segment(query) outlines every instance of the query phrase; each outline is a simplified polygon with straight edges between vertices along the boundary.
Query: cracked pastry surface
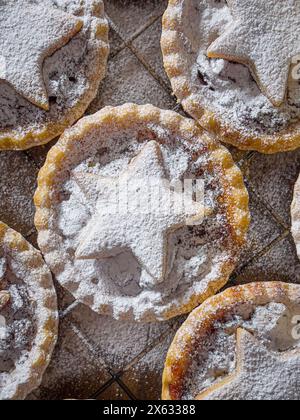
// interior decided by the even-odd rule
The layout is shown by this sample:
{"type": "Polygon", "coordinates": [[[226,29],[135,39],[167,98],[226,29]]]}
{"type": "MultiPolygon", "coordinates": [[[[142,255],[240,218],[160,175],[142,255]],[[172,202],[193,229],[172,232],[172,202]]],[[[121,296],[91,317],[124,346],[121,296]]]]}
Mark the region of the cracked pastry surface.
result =
{"type": "Polygon", "coordinates": [[[108,53],[108,25],[104,15],[103,0],[45,0],[42,5],[37,0],[6,0],[1,2],[0,27],[0,38],[3,47],[0,58],[0,150],[20,150],[46,143],[62,133],[65,128],[70,126],[81,117],[95,96],[100,82],[104,77],[108,53]]]}
{"type": "Polygon", "coordinates": [[[280,2],[273,0],[267,3],[256,0],[247,1],[185,0],[170,0],[163,21],[162,47],[165,67],[172,84],[173,90],[187,112],[199,121],[201,125],[217,135],[221,135],[223,140],[244,150],[255,150],[265,153],[272,153],[296,149],[300,143],[300,88],[298,71],[300,48],[298,43],[299,35],[300,7],[298,1],[280,2]]]}
{"type": "Polygon", "coordinates": [[[208,300],[200,307],[194,310],[179,330],[168,352],[163,378],[162,399],[230,400],[298,400],[300,393],[300,336],[299,332],[300,306],[300,286],[275,282],[268,283],[255,283],[232,288],[208,300]]]}
{"type": "Polygon", "coordinates": [[[57,338],[58,317],[56,293],[53,285],[51,273],[45,264],[40,253],[35,249],[19,234],[0,222],[0,400],[17,399],[23,399],[32,391],[40,385],[43,374],[50,360],[57,338]]]}
{"type": "MultiPolygon", "coordinates": [[[[38,242],[47,262],[61,284],[65,287],[80,301],[90,306],[94,311],[121,319],[144,321],[164,320],[189,311],[225,284],[236,263],[240,250],[244,243],[249,223],[248,196],[241,173],[226,150],[208,136],[192,121],[170,111],[163,111],[150,105],[142,106],[127,104],[117,108],[108,107],[90,117],[84,118],[71,129],[65,132],[56,146],[50,151],[45,165],[39,175],[38,189],[35,196],[36,212],[35,224],[38,230],[38,242]],[[167,196],[177,183],[186,179],[200,180],[204,182],[204,204],[196,202],[189,203],[189,211],[170,213],[169,209],[162,211],[167,196]],[[115,197],[115,180],[134,180],[134,184],[126,184],[127,197],[115,197]],[[154,206],[147,207],[153,198],[154,206]],[[153,179],[155,188],[151,191],[153,179]]],[[[172,206],[176,205],[178,198],[176,194],[171,194],[172,206]]]]}

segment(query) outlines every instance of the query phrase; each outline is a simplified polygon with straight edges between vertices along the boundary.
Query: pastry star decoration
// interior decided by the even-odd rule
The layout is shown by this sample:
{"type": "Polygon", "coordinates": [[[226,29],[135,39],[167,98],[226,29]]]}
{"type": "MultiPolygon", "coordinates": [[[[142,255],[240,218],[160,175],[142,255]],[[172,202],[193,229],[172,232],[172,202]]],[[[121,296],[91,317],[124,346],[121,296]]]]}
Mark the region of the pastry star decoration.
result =
{"type": "MultiPolygon", "coordinates": [[[[5,291],[0,291],[0,312],[1,314],[2,309],[6,306],[10,299],[10,295],[9,292],[5,291]]],[[[0,339],[5,339],[6,333],[6,321],[5,317],[0,314],[0,339]]]]}
{"type": "MultiPolygon", "coordinates": [[[[151,140],[130,163],[127,169],[117,178],[110,178],[98,177],[98,198],[96,208],[96,212],[81,235],[79,245],[76,252],[76,259],[103,259],[118,255],[125,250],[131,250],[141,266],[150,276],[149,284],[155,285],[163,282],[167,269],[168,247],[168,235],[188,223],[202,221],[204,214],[203,205],[191,199],[186,206],[177,205],[183,200],[183,193],[171,192],[172,202],[176,207],[177,211],[173,211],[174,207],[164,212],[164,204],[169,200],[171,191],[170,186],[166,184],[166,178],[163,163],[163,157],[159,144],[151,140]],[[116,185],[127,186],[129,191],[127,201],[134,211],[128,211],[122,194],[118,199],[119,205],[118,210],[112,214],[113,203],[116,196],[116,185]],[[137,203],[144,205],[150,204],[149,208],[142,207],[140,212],[137,203]],[[155,188],[149,188],[150,181],[155,188]]],[[[83,185],[82,177],[76,179],[76,183],[83,185]]],[[[84,174],[83,177],[93,177],[93,175],[84,174]]],[[[87,178],[87,183],[91,182],[91,178],[87,178]]]]}
{"type": "Polygon", "coordinates": [[[266,1],[258,0],[227,0],[233,16],[234,21],[220,37],[216,39],[209,48],[207,54],[211,58],[221,58],[241,63],[249,67],[261,90],[275,106],[279,106],[285,101],[290,68],[293,57],[300,53],[300,0],[270,0],[266,1]]]}
{"type": "Polygon", "coordinates": [[[266,348],[256,340],[252,334],[243,329],[238,329],[237,334],[237,367],[235,373],[210,388],[196,397],[197,400],[288,400],[299,399],[300,391],[300,354],[299,349],[294,351],[276,354],[266,348]]]}
{"type": "Polygon", "coordinates": [[[10,294],[8,292],[4,291],[0,291],[0,311],[4,308],[9,301],[10,299],[10,294]]]}
{"type": "MultiPolygon", "coordinates": [[[[6,291],[0,290],[0,312],[8,302],[10,298],[10,294],[6,291]]],[[[6,262],[4,258],[0,258],[0,286],[3,279],[6,271],[6,262]]]]}
{"type": "MultiPolygon", "coordinates": [[[[10,296],[9,292],[1,290],[0,291],[0,312],[2,311],[9,301],[10,300],[10,296]]],[[[0,313],[0,335],[0,340],[5,338],[6,334],[6,319],[0,313]]],[[[2,279],[3,280],[6,269],[6,263],[4,259],[0,257],[0,286],[1,284],[2,279]]]]}
{"type": "Polygon", "coordinates": [[[53,7],[45,2],[36,2],[25,0],[7,0],[0,2],[0,55],[3,63],[0,69],[0,79],[4,80],[10,84],[18,93],[30,102],[39,107],[45,110],[49,110],[49,102],[48,95],[43,77],[43,63],[45,58],[50,56],[56,51],[64,46],[82,27],[82,21],[68,14],[53,7]]]}

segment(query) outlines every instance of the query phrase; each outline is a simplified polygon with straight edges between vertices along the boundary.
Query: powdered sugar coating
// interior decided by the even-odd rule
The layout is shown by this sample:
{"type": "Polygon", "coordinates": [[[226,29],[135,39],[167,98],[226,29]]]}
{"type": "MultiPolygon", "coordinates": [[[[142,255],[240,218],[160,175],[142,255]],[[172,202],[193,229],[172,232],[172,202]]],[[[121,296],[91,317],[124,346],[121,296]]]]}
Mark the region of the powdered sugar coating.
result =
{"type": "MultiPolygon", "coordinates": [[[[10,380],[10,374],[15,368],[15,362],[23,364],[22,357],[25,349],[29,349],[36,333],[36,329],[33,320],[35,315],[33,308],[30,307],[30,300],[26,286],[9,270],[6,269],[1,281],[1,288],[8,292],[10,297],[8,302],[1,311],[1,316],[5,318],[5,323],[3,322],[0,346],[0,361],[1,383],[0,388],[7,386],[10,380]]],[[[4,259],[1,260],[5,263],[4,259]]]]}
{"type": "Polygon", "coordinates": [[[0,3],[0,42],[2,46],[2,55],[4,59],[4,64],[0,76],[1,79],[7,82],[23,97],[37,106],[47,110],[49,109],[49,103],[43,80],[43,67],[44,59],[60,48],[70,40],[82,27],[82,22],[71,15],[67,14],[60,10],[52,7],[51,2],[44,2],[43,5],[27,0],[8,0],[0,3]]]}
{"type": "MultiPolygon", "coordinates": [[[[188,112],[201,121],[207,128],[218,131],[220,127],[225,140],[246,149],[257,149],[269,153],[276,149],[274,145],[280,137],[281,151],[295,148],[295,142],[290,140],[289,135],[299,135],[298,125],[300,114],[300,88],[299,81],[292,77],[293,64],[290,69],[287,95],[283,104],[279,107],[274,106],[258,87],[249,70],[246,66],[222,59],[208,58],[207,52],[212,43],[227,30],[235,25],[235,21],[225,0],[178,0],[170,5],[165,17],[165,26],[162,43],[165,57],[165,66],[172,80],[172,87],[188,112]],[[179,39],[175,42],[179,52],[172,55],[172,50],[169,45],[175,36],[179,39]],[[177,77],[173,75],[172,69],[176,69],[181,76],[177,77]],[[187,89],[183,83],[183,79],[189,84],[187,89]],[[168,28],[173,28],[176,32],[171,32],[168,28]],[[172,26],[173,19],[177,23],[172,26]],[[210,115],[214,122],[209,119],[210,115]]],[[[288,8],[287,13],[299,20],[299,16],[288,9],[294,6],[294,2],[285,2],[282,6],[288,8]]],[[[275,43],[266,41],[264,55],[271,54],[275,43]]],[[[249,22],[255,26],[254,14],[249,13],[249,22]]],[[[260,51],[253,51],[257,55],[260,51]]]]}
{"type": "Polygon", "coordinates": [[[300,364],[300,339],[298,322],[300,314],[300,290],[299,286],[273,282],[264,284],[258,283],[232,288],[215,297],[208,300],[199,308],[194,311],[180,329],[169,351],[164,374],[163,398],[204,399],[212,397],[228,400],[233,399],[264,400],[299,399],[299,370],[294,368],[300,364]],[[243,385],[238,393],[235,385],[242,376],[243,385]],[[270,383],[265,387],[265,379],[259,380],[261,373],[270,383]],[[293,367],[293,374],[289,371],[293,367]]]}
{"type": "Polygon", "coordinates": [[[40,385],[43,373],[49,362],[57,337],[57,308],[56,295],[50,272],[45,265],[39,252],[30,245],[18,234],[0,223],[0,290],[9,294],[9,299],[1,309],[0,330],[0,399],[24,399],[28,393],[40,385]]]}
{"type": "MultiPolygon", "coordinates": [[[[84,112],[95,96],[100,82],[103,77],[108,53],[107,36],[107,24],[104,13],[102,0],[47,0],[46,5],[50,9],[60,10],[72,16],[78,22],[77,16],[83,24],[81,30],[66,44],[43,62],[43,77],[50,104],[49,111],[42,110],[18,94],[14,88],[5,81],[0,80],[0,149],[22,149],[47,142],[62,133],[63,129],[75,122],[84,112]]],[[[35,0],[30,0],[33,5],[40,3],[35,0]]]]}
{"type": "Polygon", "coordinates": [[[251,333],[244,329],[237,329],[236,358],[236,370],[231,376],[226,378],[214,387],[210,388],[205,392],[198,395],[197,399],[206,400],[273,400],[299,400],[300,387],[299,386],[299,371],[300,357],[299,346],[291,351],[282,353],[270,350],[258,341],[251,333]]]}
{"type": "MultiPolygon", "coordinates": [[[[188,220],[193,217],[197,218],[197,225],[203,220],[203,203],[191,200],[182,207],[182,192],[171,193],[171,185],[167,185],[164,169],[165,164],[159,144],[154,141],[149,141],[139,152],[124,171],[119,173],[119,177],[96,177],[97,204],[93,216],[79,237],[79,245],[76,251],[76,259],[89,259],[104,260],[110,257],[115,257],[126,249],[129,249],[143,270],[139,284],[141,288],[146,283],[150,287],[163,282],[165,277],[168,273],[166,257],[170,233],[178,230],[188,225],[188,220]],[[119,190],[123,190],[127,189],[128,200],[124,197],[119,197],[119,190]]],[[[85,184],[84,193],[89,197],[89,185],[85,184]]],[[[86,183],[90,183],[90,176],[86,177],[81,174],[86,183]]],[[[82,185],[75,175],[77,184],[82,185]]],[[[173,252],[170,259],[174,259],[173,252]]]]}
{"type": "Polygon", "coordinates": [[[281,2],[270,0],[266,3],[259,0],[227,0],[233,20],[225,32],[210,45],[207,54],[209,58],[222,58],[247,65],[263,94],[267,96],[274,106],[281,106],[286,99],[288,77],[293,58],[300,52],[299,45],[300,6],[298,0],[292,0],[281,2]],[[282,24],[282,15],[286,16],[282,24]]]}
{"type": "MultiPolygon", "coordinates": [[[[216,34],[222,34],[226,28],[233,24],[233,18],[225,1],[200,1],[200,7],[198,1],[188,0],[184,6],[183,17],[186,21],[187,35],[188,40],[193,42],[193,51],[196,55],[191,71],[193,82],[197,87],[197,98],[200,102],[204,101],[204,106],[221,116],[224,122],[249,135],[274,134],[299,120],[300,114],[300,84],[291,79],[288,87],[289,91],[289,101],[285,101],[282,107],[278,108],[273,106],[268,99],[260,90],[247,68],[242,65],[218,59],[208,59],[207,50],[216,34]],[[198,6],[199,12],[194,14],[196,20],[192,19],[192,24],[188,25],[190,7],[196,8],[195,2],[198,6]],[[200,82],[199,73],[204,78],[205,86],[200,82]]],[[[265,45],[266,49],[265,54],[270,54],[267,41],[265,45]]],[[[249,18],[252,22],[250,14],[249,18]]]]}
{"type": "MultiPolygon", "coordinates": [[[[186,311],[190,302],[200,302],[207,293],[211,294],[219,279],[223,285],[233,268],[240,248],[231,235],[226,207],[220,205],[221,199],[228,199],[222,179],[222,169],[207,148],[206,141],[200,137],[193,140],[193,130],[189,131],[193,123],[172,112],[161,111],[151,106],[139,107],[128,104],[123,107],[106,109],[84,120],[65,136],[49,156],[45,168],[41,173],[36,201],[39,207],[42,187],[47,180],[48,164],[64,145],[65,140],[75,135],[76,141],[70,142],[62,166],[55,171],[55,180],[50,191],[50,210],[46,229],[40,226],[40,216],[44,221],[43,210],[37,213],[36,224],[39,231],[38,241],[47,262],[55,274],[58,281],[78,299],[99,313],[111,315],[117,319],[122,318],[144,321],[162,320],[186,311]],[[205,180],[205,207],[211,208],[211,215],[199,226],[184,226],[169,234],[166,252],[167,268],[163,281],[158,283],[149,280],[149,274],[134,256],[129,246],[110,258],[102,259],[75,259],[76,253],[85,227],[95,212],[99,192],[94,183],[78,184],[77,178],[84,173],[109,178],[115,178],[126,170],[132,159],[137,157],[144,147],[154,140],[159,146],[163,159],[164,170],[168,180],[172,181],[195,177],[205,180]],[[126,112],[131,113],[138,110],[142,116],[127,122],[126,112]],[[173,118],[176,124],[187,124],[187,130],[178,131],[171,122],[173,118]],[[121,129],[117,118],[124,115],[121,129]],[[159,123],[151,114],[161,115],[159,123]]],[[[131,230],[142,228],[133,219],[131,230]]],[[[156,229],[155,224],[148,229],[156,229]]],[[[243,185],[240,189],[246,194],[243,185]]]]}

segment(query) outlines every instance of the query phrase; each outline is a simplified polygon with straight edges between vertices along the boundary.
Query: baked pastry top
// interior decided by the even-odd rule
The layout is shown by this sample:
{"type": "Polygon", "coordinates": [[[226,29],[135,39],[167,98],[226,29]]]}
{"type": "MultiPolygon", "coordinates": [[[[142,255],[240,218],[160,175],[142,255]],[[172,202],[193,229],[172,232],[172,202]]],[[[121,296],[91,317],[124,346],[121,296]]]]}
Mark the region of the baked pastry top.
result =
{"type": "Polygon", "coordinates": [[[163,381],[163,399],[234,400],[298,400],[300,393],[300,332],[299,328],[300,310],[300,286],[275,282],[269,283],[257,283],[231,288],[220,294],[207,300],[204,304],[192,312],[177,334],[169,350],[165,366],[163,381]]]}
{"type": "Polygon", "coordinates": [[[165,68],[171,81],[174,92],[187,112],[199,121],[201,125],[221,137],[223,142],[227,142],[245,150],[257,150],[264,153],[292,150],[300,146],[300,77],[299,73],[300,51],[300,6],[297,0],[286,1],[234,0],[170,0],[163,21],[162,46],[165,68]]]}
{"type": "Polygon", "coordinates": [[[118,318],[145,321],[163,320],[189,311],[218,290],[226,283],[236,263],[240,251],[244,243],[249,223],[248,197],[240,170],[234,164],[229,152],[208,136],[192,121],[170,111],[163,111],[150,105],[142,106],[128,104],[115,108],[108,107],[94,115],[83,119],[64,134],[50,152],[45,165],[40,174],[35,200],[37,211],[35,221],[38,232],[38,242],[48,264],[60,283],[80,301],[84,302],[97,312],[118,318]],[[188,197],[189,191],[196,194],[188,197]]]}
{"type": "Polygon", "coordinates": [[[0,400],[15,399],[23,399],[33,390],[39,386],[44,372],[50,361],[51,355],[55,345],[57,337],[58,318],[56,293],[53,285],[51,273],[45,264],[40,253],[35,249],[19,234],[0,222],[0,400]]]}

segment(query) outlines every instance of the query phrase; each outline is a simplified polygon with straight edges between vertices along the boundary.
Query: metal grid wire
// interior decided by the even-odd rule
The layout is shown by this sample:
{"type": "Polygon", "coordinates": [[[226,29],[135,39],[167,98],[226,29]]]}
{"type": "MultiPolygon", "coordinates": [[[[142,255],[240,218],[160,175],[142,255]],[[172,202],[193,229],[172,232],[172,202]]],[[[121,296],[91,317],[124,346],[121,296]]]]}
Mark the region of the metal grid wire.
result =
{"type": "MultiPolygon", "coordinates": [[[[84,315],[91,321],[82,321],[82,313],[89,310],[73,300],[57,283],[60,313],[60,333],[58,345],[49,368],[46,373],[41,387],[28,397],[32,399],[90,398],[97,399],[159,399],[161,388],[161,373],[167,348],[184,318],[172,320],[157,331],[152,325],[146,332],[146,338],[124,362],[121,368],[116,368],[115,363],[106,360],[106,353],[110,351],[109,332],[118,327],[113,324],[107,332],[107,345],[97,343],[97,332],[100,336],[105,332],[100,320],[96,320],[97,315],[84,315]],[[147,368],[143,362],[148,357],[147,368]],[[91,329],[93,322],[98,325],[91,329]]],[[[291,235],[289,209],[292,198],[293,187],[300,169],[300,153],[296,152],[271,156],[265,156],[252,152],[242,152],[230,147],[233,157],[243,172],[250,195],[252,219],[248,245],[242,256],[239,266],[233,275],[229,285],[233,285],[255,281],[277,280],[291,282],[300,282],[300,267],[291,235]]],[[[161,18],[167,4],[167,0],[105,0],[106,11],[110,26],[111,51],[107,76],[100,89],[96,99],[87,112],[92,113],[106,105],[118,105],[125,102],[150,103],[165,109],[173,109],[184,114],[174,97],[163,69],[160,47],[161,18]]],[[[0,219],[21,232],[36,247],[36,233],[33,223],[34,207],[31,199],[35,189],[37,172],[42,165],[51,144],[24,152],[0,152],[0,172],[10,171],[10,180],[0,174],[0,219]]]]}

